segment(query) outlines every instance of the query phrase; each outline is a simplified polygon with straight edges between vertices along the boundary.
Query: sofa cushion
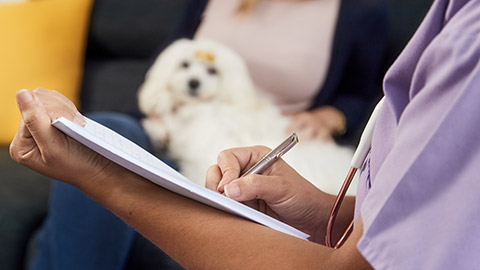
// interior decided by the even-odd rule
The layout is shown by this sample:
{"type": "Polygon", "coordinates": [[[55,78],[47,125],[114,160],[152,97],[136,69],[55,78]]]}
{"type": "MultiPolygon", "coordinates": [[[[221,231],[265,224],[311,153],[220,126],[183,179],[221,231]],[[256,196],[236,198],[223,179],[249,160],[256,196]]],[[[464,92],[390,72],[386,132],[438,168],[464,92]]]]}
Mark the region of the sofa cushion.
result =
{"type": "Polygon", "coordinates": [[[103,58],[110,57],[147,58],[156,52],[157,47],[170,35],[177,22],[179,17],[182,13],[187,1],[183,0],[137,0],[133,1],[125,0],[96,0],[92,17],[92,22],[89,35],[89,56],[97,55],[103,58]]]}
{"type": "Polygon", "coordinates": [[[103,60],[89,59],[86,63],[81,100],[81,109],[83,113],[103,111],[110,111],[128,113],[134,115],[139,115],[138,110],[136,93],[138,88],[143,81],[146,72],[150,65],[149,61],[142,59],[133,59],[126,58],[122,59],[115,59],[103,60]]]}
{"type": "Polygon", "coordinates": [[[0,114],[2,126],[0,130],[0,144],[6,144],[10,142],[18,126],[20,117],[15,100],[15,92],[23,88],[35,89],[39,87],[57,90],[77,102],[83,67],[87,28],[92,0],[38,0],[32,2],[9,4],[0,4],[0,34],[2,41],[0,45],[0,114]]]}
{"type": "Polygon", "coordinates": [[[136,94],[139,86],[144,80],[145,73],[153,62],[159,50],[167,41],[174,32],[188,0],[138,0],[134,1],[122,0],[96,0],[93,11],[92,16],[84,77],[82,86],[81,105],[82,112],[111,111],[129,113],[133,115],[139,115],[136,94]]]}

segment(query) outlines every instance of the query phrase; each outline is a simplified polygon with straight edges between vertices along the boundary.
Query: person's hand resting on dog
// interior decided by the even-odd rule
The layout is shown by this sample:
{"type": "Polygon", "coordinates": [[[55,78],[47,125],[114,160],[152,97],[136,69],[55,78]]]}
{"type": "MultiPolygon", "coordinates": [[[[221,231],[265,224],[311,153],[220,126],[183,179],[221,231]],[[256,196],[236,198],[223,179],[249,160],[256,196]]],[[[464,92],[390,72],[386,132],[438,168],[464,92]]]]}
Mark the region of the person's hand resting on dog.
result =
{"type": "MultiPolygon", "coordinates": [[[[324,243],[324,237],[328,219],[335,197],[321,191],[300,175],[282,159],[276,162],[262,174],[253,174],[243,177],[239,177],[242,173],[252,166],[271,150],[262,146],[235,148],[222,151],[218,156],[217,164],[211,166],[207,172],[206,187],[223,194],[230,198],[244,203],[249,206],[299,229],[311,235],[310,240],[320,243],[324,243]]],[[[345,208],[351,208],[344,213],[353,213],[354,198],[348,198],[345,203],[345,208]]],[[[352,217],[348,215],[343,218],[339,218],[337,225],[346,227],[352,217]]]]}
{"type": "Polygon", "coordinates": [[[345,131],[346,119],[342,112],[331,106],[324,106],[310,111],[306,111],[297,113],[287,114],[285,115],[291,118],[291,124],[288,129],[289,132],[297,132],[299,136],[304,140],[316,139],[334,143],[334,138],[342,135],[345,131]]]}

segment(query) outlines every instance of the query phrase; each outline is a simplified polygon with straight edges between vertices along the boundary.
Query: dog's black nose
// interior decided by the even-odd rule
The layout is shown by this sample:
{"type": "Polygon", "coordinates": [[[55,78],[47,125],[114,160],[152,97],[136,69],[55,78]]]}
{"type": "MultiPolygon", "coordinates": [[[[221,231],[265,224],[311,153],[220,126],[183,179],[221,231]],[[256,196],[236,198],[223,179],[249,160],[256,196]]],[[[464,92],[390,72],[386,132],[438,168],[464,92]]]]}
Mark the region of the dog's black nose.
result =
{"type": "Polygon", "coordinates": [[[189,94],[194,97],[198,96],[198,92],[200,84],[200,81],[197,79],[192,79],[188,81],[189,90],[189,94]]]}
{"type": "Polygon", "coordinates": [[[188,84],[190,89],[197,89],[200,85],[200,84],[199,80],[195,79],[190,79],[192,80],[189,80],[188,84]]]}

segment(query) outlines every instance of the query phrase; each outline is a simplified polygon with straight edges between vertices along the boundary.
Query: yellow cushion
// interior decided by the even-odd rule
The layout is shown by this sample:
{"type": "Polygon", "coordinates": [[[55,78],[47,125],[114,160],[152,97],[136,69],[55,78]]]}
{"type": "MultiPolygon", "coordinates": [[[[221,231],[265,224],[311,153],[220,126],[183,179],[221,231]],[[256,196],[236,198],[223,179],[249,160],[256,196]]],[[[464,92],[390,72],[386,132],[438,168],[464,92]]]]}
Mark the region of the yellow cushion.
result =
{"type": "Polygon", "coordinates": [[[81,82],[88,24],[93,0],[37,0],[32,2],[9,4],[0,4],[0,126],[0,144],[9,144],[14,135],[20,120],[20,115],[16,106],[15,92],[21,89],[47,88],[57,90],[72,100],[78,105],[79,90],[81,82]]]}

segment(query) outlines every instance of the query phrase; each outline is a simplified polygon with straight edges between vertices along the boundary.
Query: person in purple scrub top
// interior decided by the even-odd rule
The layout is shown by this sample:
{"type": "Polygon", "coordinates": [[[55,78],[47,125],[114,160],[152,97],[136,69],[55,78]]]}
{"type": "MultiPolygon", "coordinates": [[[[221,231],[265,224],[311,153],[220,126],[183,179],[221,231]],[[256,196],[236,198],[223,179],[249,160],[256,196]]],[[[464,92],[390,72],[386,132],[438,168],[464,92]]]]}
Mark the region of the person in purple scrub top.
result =
{"type": "Polygon", "coordinates": [[[265,200],[267,213],[311,235],[310,241],[301,240],[219,211],[169,192],[101,157],[65,136],[50,125],[50,120],[61,115],[74,120],[77,110],[57,93],[44,90],[34,91],[24,90],[17,93],[17,99],[22,115],[22,122],[10,148],[12,159],[39,172],[76,186],[102,204],[187,268],[226,269],[308,269],[315,268],[340,269],[478,269],[480,262],[480,206],[478,167],[480,163],[480,43],[480,0],[437,0],[413,38],[386,75],[384,83],[385,101],[376,123],[370,152],[363,164],[358,198],[346,198],[336,222],[336,230],[341,232],[355,215],[355,225],[351,235],[339,249],[322,246],[329,212],[335,198],[313,187],[284,162],[280,160],[262,174],[238,178],[241,171],[251,166],[269,150],[264,147],[235,148],[220,153],[217,164],[210,168],[207,175],[208,187],[254,207],[256,200],[265,200]]]}

